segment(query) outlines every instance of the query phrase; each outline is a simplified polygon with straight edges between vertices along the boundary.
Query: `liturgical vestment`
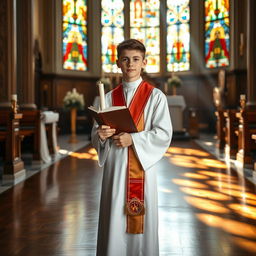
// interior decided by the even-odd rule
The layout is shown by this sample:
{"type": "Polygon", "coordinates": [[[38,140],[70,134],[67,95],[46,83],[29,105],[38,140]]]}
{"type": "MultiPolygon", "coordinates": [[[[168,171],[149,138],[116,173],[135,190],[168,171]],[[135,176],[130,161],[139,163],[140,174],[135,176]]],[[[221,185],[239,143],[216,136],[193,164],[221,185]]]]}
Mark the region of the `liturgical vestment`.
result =
{"type": "MultiPolygon", "coordinates": [[[[96,131],[97,125],[95,124],[92,130],[92,143],[98,152],[99,160],[99,165],[103,167],[103,175],[101,196],[97,248],[97,256],[159,256],[158,231],[158,209],[157,178],[156,180],[157,169],[155,165],[163,156],[170,144],[172,133],[172,126],[166,97],[159,89],[154,88],[148,100],[144,110],[144,131],[136,133],[131,133],[134,149],[145,173],[145,183],[144,188],[145,192],[144,201],[145,205],[144,230],[144,234],[130,234],[126,233],[126,215],[124,209],[126,202],[126,184],[128,155],[127,148],[119,148],[113,143],[111,138],[104,142],[100,141],[99,137],[96,131]]],[[[134,82],[123,82],[123,92],[128,107],[136,90],[143,80],[141,78],[134,82]]],[[[112,106],[112,91],[106,94],[106,107],[112,106]]]]}

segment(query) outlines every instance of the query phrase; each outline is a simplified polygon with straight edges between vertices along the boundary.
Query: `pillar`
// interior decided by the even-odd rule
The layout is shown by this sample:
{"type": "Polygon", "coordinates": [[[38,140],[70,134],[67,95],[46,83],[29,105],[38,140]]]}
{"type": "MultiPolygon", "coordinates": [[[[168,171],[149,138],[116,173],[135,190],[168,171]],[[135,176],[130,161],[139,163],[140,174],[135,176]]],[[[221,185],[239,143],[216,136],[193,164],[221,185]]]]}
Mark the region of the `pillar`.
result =
{"type": "Polygon", "coordinates": [[[255,48],[256,36],[256,17],[255,13],[256,7],[256,1],[254,0],[247,0],[247,79],[247,102],[246,107],[249,109],[255,109],[256,107],[256,71],[255,73],[256,65],[256,52],[255,48]]]}
{"type": "Polygon", "coordinates": [[[33,0],[17,0],[17,37],[18,41],[17,50],[17,79],[18,101],[21,108],[32,109],[36,109],[35,100],[34,64],[33,43],[34,45],[33,28],[33,0]]]}
{"type": "Polygon", "coordinates": [[[0,30],[0,107],[11,107],[10,101],[11,97],[11,94],[16,94],[16,69],[17,65],[16,60],[16,0],[0,0],[0,25],[1,23],[0,30]]]}

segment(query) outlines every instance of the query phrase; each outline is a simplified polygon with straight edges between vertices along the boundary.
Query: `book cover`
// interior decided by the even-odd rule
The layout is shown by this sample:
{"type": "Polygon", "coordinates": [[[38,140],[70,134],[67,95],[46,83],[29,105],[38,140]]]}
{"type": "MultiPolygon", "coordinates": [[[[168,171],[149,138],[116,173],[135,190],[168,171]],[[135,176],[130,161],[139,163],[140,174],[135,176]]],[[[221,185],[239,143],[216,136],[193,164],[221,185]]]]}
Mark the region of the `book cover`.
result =
{"type": "Polygon", "coordinates": [[[99,125],[107,125],[111,127],[116,129],[116,133],[125,132],[129,133],[136,132],[137,132],[137,129],[129,110],[126,106],[115,106],[102,110],[98,110],[94,107],[90,106],[92,107],[88,107],[89,112],[95,120],[99,125]]]}

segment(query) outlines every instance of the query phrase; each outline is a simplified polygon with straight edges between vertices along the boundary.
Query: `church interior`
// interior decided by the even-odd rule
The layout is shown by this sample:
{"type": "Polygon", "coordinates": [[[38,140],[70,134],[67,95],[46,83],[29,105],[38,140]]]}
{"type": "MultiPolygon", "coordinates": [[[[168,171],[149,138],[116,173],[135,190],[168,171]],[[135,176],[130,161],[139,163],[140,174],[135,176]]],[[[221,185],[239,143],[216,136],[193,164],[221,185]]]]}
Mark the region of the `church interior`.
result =
{"type": "Polygon", "coordinates": [[[0,0],[0,214],[0,254],[4,256],[11,255],[32,256],[39,255],[92,256],[96,254],[97,231],[102,175],[102,169],[98,164],[97,153],[90,143],[93,120],[87,109],[99,99],[98,82],[103,82],[105,93],[122,82],[122,75],[116,64],[116,46],[128,37],[138,39],[146,45],[147,65],[141,77],[166,94],[173,127],[173,137],[169,148],[157,165],[159,170],[157,174],[160,256],[243,256],[256,255],[256,53],[255,49],[256,33],[256,0],[54,0],[0,0]]]}

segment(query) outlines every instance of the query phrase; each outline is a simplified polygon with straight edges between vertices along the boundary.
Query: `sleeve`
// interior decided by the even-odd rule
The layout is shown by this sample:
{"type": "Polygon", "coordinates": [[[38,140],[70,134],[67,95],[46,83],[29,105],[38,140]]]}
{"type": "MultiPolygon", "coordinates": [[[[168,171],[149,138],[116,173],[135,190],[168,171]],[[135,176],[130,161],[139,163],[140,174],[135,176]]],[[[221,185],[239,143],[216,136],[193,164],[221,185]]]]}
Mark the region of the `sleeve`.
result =
{"type": "Polygon", "coordinates": [[[98,162],[100,167],[102,167],[104,164],[107,158],[108,153],[110,148],[110,140],[108,139],[104,141],[101,140],[98,135],[97,130],[98,126],[96,122],[94,122],[94,123],[91,134],[92,141],[91,141],[93,146],[96,150],[98,154],[98,162]]]}
{"type": "Polygon", "coordinates": [[[133,141],[133,146],[136,152],[142,166],[145,171],[154,165],[158,161],[162,158],[169,146],[171,141],[173,131],[171,121],[169,110],[166,97],[163,93],[160,93],[154,97],[153,101],[154,103],[149,106],[154,108],[151,118],[151,129],[147,131],[143,131],[136,133],[131,134],[133,141]]]}
{"type": "MultiPolygon", "coordinates": [[[[91,141],[93,146],[96,150],[98,154],[98,162],[100,167],[102,167],[107,159],[108,153],[111,147],[110,139],[108,139],[104,141],[102,141],[98,135],[97,130],[99,126],[98,125],[94,120],[94,124],[91,133],[91,141]]],[[[111,95],[108,93],[106,96],[106,107],[109,107],[110,105],[111,95]]],[[[94,101],[94,105],[97,109],[99,105],[99,100],[97,97],[94,101]]]]}

